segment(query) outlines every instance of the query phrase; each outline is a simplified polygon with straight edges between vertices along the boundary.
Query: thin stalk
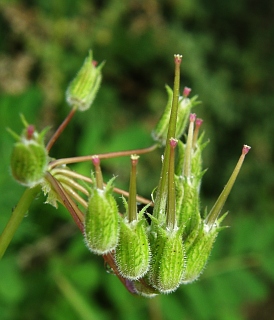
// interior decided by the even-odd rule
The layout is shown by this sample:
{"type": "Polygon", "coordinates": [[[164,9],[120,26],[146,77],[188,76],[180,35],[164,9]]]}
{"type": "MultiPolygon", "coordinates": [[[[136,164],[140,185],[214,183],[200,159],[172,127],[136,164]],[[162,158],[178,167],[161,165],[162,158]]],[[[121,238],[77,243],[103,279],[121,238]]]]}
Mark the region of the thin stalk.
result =
{"type": "Polygon", "coordinates": [[[199,118],[197,118],[195,122],[195,127],[193,135],[192,148],[193,149],[197,148],[196,147],[196,145],[198,138],[200,128],[203,122],[203,120],[199,118]]]}
{"type": "MultiPolygon", "coordinates": [[[[53,176],[58,177],[59,174],[63,176],[63,175],[70,176],[73,178],[81,180],[92,184],[93,183],[92,179],[83,175],[77,173],[73,171],[65,169],[55,168],[50,171],[53,176]]],[[[153,204],[151,200],[145,198],[138,195],[136,195],[136,200],[141,203],[145,204],[149,204],[150,203],[152,207],[153,205],[153,204]]],[[[129,197],[129,192],[116,187],[114,187],[113,190],[115,193],[120,194],[126,197],[129,197]]],[[[104,186],[106,185],[104,182],[104,186]]]]}
{"type": "Polygon", "coordinates": [[[244,160],[245,156],[248,152],[250,150],[250,146],[244,145],[242,151],[242,153],[239,159],[233,172],[223,190],[215,203],[212,208],[205,221],[208,226],[211,228],[216,221],[223,207],[232,188],[239,173],[244,160]]]}
{"type": "Polygon", "coordinates": [[[98,156],[94,156],[92,159],[93,164],[95,168],[95,172],[96,184],[97,188],[103,190],[103,185],[104,187],[103,181],[103,177],[100,165],[100,158],[99,160],[98,156]]]}
{"type": "MultiPolygon", "coordinates": [[[[76,192],[75,191],[75,190],[65,183],[61,183],[62,185],[62,186],[68,195],[80,204],[86,209],[87,209],[88,205],[86,201],[76,192]]],[[[57,181],[61,182],[60,180],[57,181]]]]}
{"type": "Polygon", "coordinates": [[[136,194],[137,194],[136,187],[136,169],[139,157],[136,155],[132,155],[131,158],[131,166],[130,183],[129,190],[128,209],[128,218],[129,222],[131,222],[135,220],[137,220],[137,213],[136,194]]]}
{"type": "Polygon", "coordinates": [[[169,165],[170,151],[170,144],[169,142],[172,137],[175,137],[178,108],[179,93],[180,81],[180,68],[182,57],[183,56],[177,55],[174,56],[175,67],[175,71],[173,93],[173,97],[171,111],[169,126],[167,137],[165,150],[160,179],[157,191],[154,210],[153,213],[156,219],[162,218],[165,214],[167,198],[167,185],[169,165]]]}
{"type": "MultiPolygon", "coordinates": [[[[133,154],[143,154],[151,152],[157,149],[159,145],[155,144],[147,148],[132,150],[113,152],[101,154],[97,154],[96,156],[100,159],[107,159],[125,156],[130,156],[133,154]]],[[[50,170],[55,167],[59,165],[76,163],[81,162],[92,161],[95,155],[89,155],[87,156],[83,156],[67,158],[60,159],[52,161],[49,165],[50,170]]]]}
{"type": "Polygon", "coordinates": [[[49,152],[52,147],[61,134],[64,130],[68,124],[71,120],[75,113],[77,109],[78,108],[72,108],[70,112],[58,128],[50,139],[46,147],[47,151],[49,152]]]}
{"type": "Polygon", "coordinates": [[[61,202],[67,209],[70,213],[76,224],[82,233],[84,233],[84,229],[83,225],[84,217],[83,213],[81,212],[74,202],[70,200],[61,184],[48,172],[46,172],[45,177],[49,182],[53,188],[60,198],[61,202]]]}
{"type": "Polygon", "coordinates": [[[67,184],[65,185],[72,187],[70,188],[75,189],[80,192],[81,192],[87,196],[89,196],[89,193],[86,188],[85,188],[81,185],[72,179],[68,177],[63,175],[64,174],[57,174],[53,176],[57,179],[57,180],[63,184],[67,184]]]}
{"type": "Polygon", "coordinates": [[[72,177],[72,178],[81,180],[85,181],[89,183],[93,183],[92,179],[76,172],[67,169],[55,168],[50,171],[53,176],[57,176],[58,174],[72,177]]]}
{"type": "Polygon", "coordinates": [[[14,210],[5,228],[0,237],[0,259],[2,258],[15,233],[23,219],[30,206],[32,202],[38,194],[41,188],[39,185],[38,185],[33,188],[30,188],[26,189],[14,210]]]}
{"type": "Polygon", "coordinates": [[[176,224],[176,198],[175,189],[174,174],[175,168],[174,170],[175,162],[175,149],[177,145],[178,141],[176,139],[172,138],[169,143],[171,147],[170,152],[169,170],[168,179],[168,189],[167,210],[167,227],[171,230],[173,230],[176,224]]]}

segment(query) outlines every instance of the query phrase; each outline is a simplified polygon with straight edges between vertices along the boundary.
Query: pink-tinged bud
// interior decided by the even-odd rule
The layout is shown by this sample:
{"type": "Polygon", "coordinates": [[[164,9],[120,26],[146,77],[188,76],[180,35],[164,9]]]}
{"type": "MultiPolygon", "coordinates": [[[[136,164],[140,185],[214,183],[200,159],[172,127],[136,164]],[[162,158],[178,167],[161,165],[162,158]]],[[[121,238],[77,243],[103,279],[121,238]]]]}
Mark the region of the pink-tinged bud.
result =
{"type": "Polygon", "coordinates": [[[31,140],[33,137],[33,135],[35,131],[35,126],[33,125],[29,125],[26,130],[26,132],[27,140],[31,140]]]}
{"type": "Polygon", "coordinates": [[[199,133],[199,129],[203,122],[203,120],[199,118],[197,118],[195,122],[195,127],[194,131],[193,136],[192,148],[194,149],[196,146],[197,141],[199,133]]]}
{"type": "Polygon", "coordinates": [[[196,114],[195,113],[191,113],[189,117],[190,122],[194,122],[196,118],[196,114]]]}
{"type": "Polygon", "coordinates": [[[173,147],[173,149],[177,146],[178,142],[178,140],[173,138],[170,139],[170,145],[172,149],[173,147]]]}
{"type": "Polygon", "coordinates": [[[251,148],[251,147],[247,145],[243,145],[242,154],[245,155],[248,153],[251,148]]]}
{"type": "Polygon", "coordinates": [[[93,156],[92,158],[92,162],[95,167],[100,165],[100,158],[97,156],[93,156]]]}
{"type": "Polygon", "coordinates": [[[197,118],[195,123],[196,127],[198,127],[199,128],[202,124],[203,123],[203,119],[197,118]]]}
{"type": "Polygon", "coordinates": [[[185,98],[188,97],[192,89],[188,87],[184,87],[183,94],[183,95],[185,98]]]}
{"type": "Polygon", "coordinates": [[[96,185],[98,189],[103,189],[103,176],[101,171],[100,162],[100,158],[97,156],[93,156],[92,158],[92,162],[95,168],[95,175],[96,181],[96,185]]]}
{"type": "Polygon", "coordinates": [[[98,64],[98,61],[94,60],[93,59],[92,64],[95,68],[98,64]]]}
{"type": "Polygon", "coordinates": [[[132,166],[137,166],[139,157],[138,155],[131,155],[131,162],[132,166]]]}
{"type": "Polygon", "coordinates": [[[175,54],[174,57],[175,64],[181,64],[182,59],[182,55],[178,54],[175,54]]]}

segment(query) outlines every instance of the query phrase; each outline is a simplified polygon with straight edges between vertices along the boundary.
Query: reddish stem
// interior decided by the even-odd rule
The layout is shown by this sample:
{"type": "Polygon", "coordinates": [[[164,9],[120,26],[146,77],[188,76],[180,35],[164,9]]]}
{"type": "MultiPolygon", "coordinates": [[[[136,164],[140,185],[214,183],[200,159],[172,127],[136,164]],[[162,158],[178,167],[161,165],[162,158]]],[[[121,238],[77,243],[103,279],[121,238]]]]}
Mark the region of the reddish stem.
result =
{"type": "MultiPolygon", "coordinates": [[[[113,152],[101,154],[96,155],[99,159],[106,159],[124,156],[129,156],[133,154],[143,154],[151,152],[158,148],[158,147],[157,143],[147,148],[132,150],[113,152]]],[[[50,169],[51,169],[59,165],[66,164],[77,163],[79,162],[92,161],[95,155],[89,155],[87,156],[82,156],[76,157],[66,158],[55,160],[50,163],[50,169]]]]}
{"type": "Polygon", "coordinates": [[[75,113],[77,109],[76,108],[72,108],[70,112],[58,128],[50,139],[46,147],[47,151],[51,151],[50,150],[59,137],[66,127],[71,120],[75,113]]]}

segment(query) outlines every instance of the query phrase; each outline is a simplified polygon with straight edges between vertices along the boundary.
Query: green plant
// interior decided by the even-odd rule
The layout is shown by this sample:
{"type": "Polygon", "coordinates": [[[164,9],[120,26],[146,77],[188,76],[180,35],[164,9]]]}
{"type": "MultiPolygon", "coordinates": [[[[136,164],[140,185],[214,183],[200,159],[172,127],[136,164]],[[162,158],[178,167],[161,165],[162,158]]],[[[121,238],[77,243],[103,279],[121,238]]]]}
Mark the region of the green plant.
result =
{"type": "Polygon", "coordinates": [[[240,158],[226,186],[208,214],[200,212],[200,185],[204,171],[202,167],[202,152],[207,143],[203,141],[203,133],[199,138],[199,129],[202,122],[190,109],[198,104],[196,96],[189,100],[190,89],[186,87],[180,97],[180,68],[182,56],[174,55],[175,68],[174,89],[167,88],[168,96],[167,106],[152,135],[156,142],[148,148],[113,152],[102,154],[59,159],[52,159],[48,153],[76,112],[89,110],[101,83],[101,73],[103,64],[98,65],[92,61],[92,53],[90,52],[78,74],[67,88],[67,101],[72,107],[71,111],[46,145],[43,141],[47,128],[40,133],[22,117],[25,128],[20,136],[9,130],[12,135],[17,141],[14,146],[11,161],[12,174],[17,181],[28,188],[21,198],[0,238],[0,256],[1,258],[33,199],[41,189],[47,196],[47,202],[56,207],[58,202],[66,208],[85,237],[87,246],[93,252],[101,255],[112,271],[120,280],[129,292],[150,297],[162,293],[174,292],[180,285],[192,282],[198,278],[203,270],[210,254],[215,238],[221,229],[220,224],[226,215],[220,217],[220,213],[240,170],[244,159],[250,148],[244,144],[240,158]],[[160,147],[165,147],[158,186],[153,192],[152,201],[137,196],[136,185],[136,171],[139,155],[149,153],[160,147]],[[99,161],[122,156],[131,156],[131,171],[129,192],[113,187],[114,177],[105,185],[99,161]],[[96,170],[90,178],[69,169],[68,164],[77,163],[91,160],[96,170]],[[113,191],[129,198],[128,202],[123,198],[125,214],[120,215],[113,191]],[[189,118],[188,136],[183,143],[180,139],[184,133],[189,118]],[[146,205],[141,211],[137,211],[137,201],[146,205]],[[146,212],[149,206],[153,206],[153,214],[146,212]],[[178,149],[176,162],[175,150],[178,149]]]}

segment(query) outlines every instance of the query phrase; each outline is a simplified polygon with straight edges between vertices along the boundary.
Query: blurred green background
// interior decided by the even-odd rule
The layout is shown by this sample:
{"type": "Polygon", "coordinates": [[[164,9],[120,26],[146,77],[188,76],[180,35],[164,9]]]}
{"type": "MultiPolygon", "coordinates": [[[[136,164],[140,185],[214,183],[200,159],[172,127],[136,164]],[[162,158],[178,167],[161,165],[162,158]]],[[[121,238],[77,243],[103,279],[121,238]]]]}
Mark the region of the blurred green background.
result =
{"type": "MultiPolygon", "coordinates": [[[[0,320],[28,319],[90,319],[213,320],[274,319],[274,220],[273,216],[274,168],[273,164],[274,82],[273,75],[274,1],[177,0],[167,1],[143,0],[128,1],[2,0],[0,6],[0,138],[1,158],[0,191],[0,233],[24,189],[13,181],[9,171],[9,159],[13,141],[5,127],[21,132],[20,112],[40,129],[48,125],[55,129],[68,112],[64,93],[69,82],[80,67],[90,48],[94,50],[94,59],[107,62],[103,70],[103,83],[91,111],[77,114],[50,154],[57,158],[145,147],[152,143],[150,133],[166,103],[165,84],[173,85],[173,53],[183,54],[181,86],[189,86],[203,103],[193,109],[204,121],[203,127],[210,142],[204,153],[204,167],[209,169],[203,179],[201,208],[210,207],[218,196],[237,161],[244,143],[252,146],[225,209],[231,211],[225,222],[232,227],[220,233],[207,267],[199,281],[179,288],[175,293],[150,299],[131,296],[114,276],[106,272],[102,259],[88,251],[80,234],[68,213],[61,207],[57,210],[42,203],[46,200],[42,195],[35,200],[0,264],[0,320]]],[[[141,157],[138,172],[138,193],[148,197],[157,183],[160,167],[160,151],[141,157]]],[[[127,189],[129,174],[129,159],[107,160],[103,163],[106,176],[118,175],[117,186],[127,189]]],[[[72,167],[89,175],[90,164],[83,164],[72,167]]]]}

